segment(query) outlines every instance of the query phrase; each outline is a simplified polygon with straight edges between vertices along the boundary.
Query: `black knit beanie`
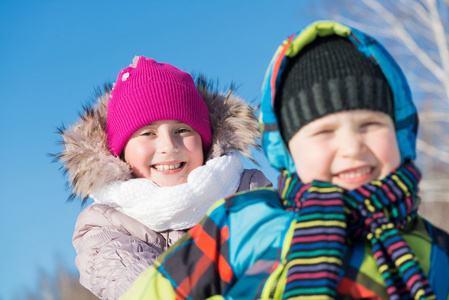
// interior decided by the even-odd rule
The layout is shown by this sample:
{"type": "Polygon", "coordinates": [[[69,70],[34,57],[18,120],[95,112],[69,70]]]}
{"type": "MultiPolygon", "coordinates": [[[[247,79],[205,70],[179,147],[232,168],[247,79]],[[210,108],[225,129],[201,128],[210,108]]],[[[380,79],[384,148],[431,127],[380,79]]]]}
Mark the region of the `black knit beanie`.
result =
{"type": "Polygon", "coordinates": [[[326,37],[319,37],[313,42],[302,49],[296,56],[291,59],[282,74],[281,80],[277,88],[274,108],[282,138],[286,144],[298,130],[303,126],[314,120],[329,114],[348,110],[365,109],[383,112],[390,115],[394,121],[394,109],[393,96],[389,85],[379,66],[373,61],[357,50],[354,44],[345,38],[334,35],[326,37]]]}

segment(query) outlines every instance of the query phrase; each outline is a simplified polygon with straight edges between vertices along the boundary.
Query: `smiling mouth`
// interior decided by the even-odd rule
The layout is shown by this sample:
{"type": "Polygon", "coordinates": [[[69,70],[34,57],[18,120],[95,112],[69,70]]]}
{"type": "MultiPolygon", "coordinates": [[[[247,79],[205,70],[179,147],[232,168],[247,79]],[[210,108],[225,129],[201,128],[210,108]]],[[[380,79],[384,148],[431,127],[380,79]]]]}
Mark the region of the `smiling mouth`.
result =
{"type": "Polygon", "coordinates": [[[155,165],[151,166],[155,169],[159,171],[163,171],[174,170],[181,168],[184,164],[185,163],[178,163],[174,164],[163,164],[155,165]]]}
{"type": "Polygon", "coordinates": [[[370,167],[363,167],[358,169],[357,169],[346,172],[341,172],[343,173],[338,174],[338,177],[344,179],[351,179],[361,177],[365,175],[369,174],[372,172],[372,168],[370,167]]]}

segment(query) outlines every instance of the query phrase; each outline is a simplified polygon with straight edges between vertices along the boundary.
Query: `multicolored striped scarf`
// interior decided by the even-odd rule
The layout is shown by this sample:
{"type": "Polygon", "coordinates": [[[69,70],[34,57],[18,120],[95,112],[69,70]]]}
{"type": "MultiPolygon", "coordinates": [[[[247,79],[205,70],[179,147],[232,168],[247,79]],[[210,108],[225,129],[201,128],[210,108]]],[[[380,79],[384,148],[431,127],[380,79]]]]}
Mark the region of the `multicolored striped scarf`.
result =
{"type": "Polygon", "coordinates": [[[407,162],[382,180],[372,182],[350,191],[325,182],[315,181],[309,184],[302,183],[297,175],[284,171],[279,180],[279,194],[286,209],[298,212],[293,238],[287,258],[287,281],[283,295],[283,299],[335,299],[336,292],[347,244],[349,238],[363,237],[369,241],[380,272],[384,280],[390,299],[436,299],[425,275],[413,252],[401,235],[401,230],[416,217],[420,199],[417,194],[420,172],[412,162],[407,162]]]}

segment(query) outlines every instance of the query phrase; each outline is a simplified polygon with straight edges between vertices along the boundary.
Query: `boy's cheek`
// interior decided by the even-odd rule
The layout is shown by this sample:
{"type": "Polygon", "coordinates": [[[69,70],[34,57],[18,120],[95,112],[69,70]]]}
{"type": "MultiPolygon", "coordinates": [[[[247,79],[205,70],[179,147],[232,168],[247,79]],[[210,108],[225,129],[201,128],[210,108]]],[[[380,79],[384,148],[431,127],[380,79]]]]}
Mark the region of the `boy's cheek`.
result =
{"type": "Polygon", "coordinates": [[[399,148],[395,132],[389,132],[381,136],[379,136],[371,141],[372,146],[371,150],[378,160],[381,167],[379,179],[383,179],[393,171],[397,169],[401,164],[401,157],[399,148]]]}
{"type": "Polygon", "coordinates": [[[302,149],[305,151],[298,151],[294,153],[291,153],[293,161],[294,161],[298,175],[303,182],[312,182],[313,180],[317,180],[330,181],[329,175],[330,173],[331,161],[329,153],[326,148],[320,147],[310,147],[307,149],[302,149]]]}

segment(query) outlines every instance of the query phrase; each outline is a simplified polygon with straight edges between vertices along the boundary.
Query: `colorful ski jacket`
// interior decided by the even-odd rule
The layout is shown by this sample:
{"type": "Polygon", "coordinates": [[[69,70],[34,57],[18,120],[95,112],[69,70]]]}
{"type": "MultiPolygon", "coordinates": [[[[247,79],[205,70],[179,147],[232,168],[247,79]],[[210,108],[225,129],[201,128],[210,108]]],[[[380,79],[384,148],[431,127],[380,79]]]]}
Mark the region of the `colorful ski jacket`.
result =
{"type": "MultiPolygon", "coordinates": [[[[290,249],[298,213],[284,208],[277,190],[270,188],[260,189],[239,193],[216,203],[202,222],[193,228],[172,247],[162,254],[155,264],[144,272],[121,299],[282,299],[287,276],[286,257],[290,249]]],[[[395,103],[395,126],[402,162],[414,159],[417,125],[417,113],[412,101],[409,87],[403,73],[388,52],[376,41],[358,30],[331,21],[321,21],[312,24],[287,39],[279,48],[272,60],[266,74],[262,92],[261,115],[262,145],[271,164],[277,169],[295,172],[295,166],[278,130],[276,118],[273,109],[277,84],[287,61],[318,36],[337,35],[348,39],[356,45],[357,49],[378,63],[390,85],[395,103]]],[[[418,215],[401,233],[404,239],[413,251],[424,272],[437,299],[449,299],[449,235],[418,215]]],[[[352,240],[345,255],[337,289],[337,299],[389,299],[385,284],[367,241],[361,238],[352,240]]],[[[300,299],[317,299],[311,296],[300,299]]]]}

